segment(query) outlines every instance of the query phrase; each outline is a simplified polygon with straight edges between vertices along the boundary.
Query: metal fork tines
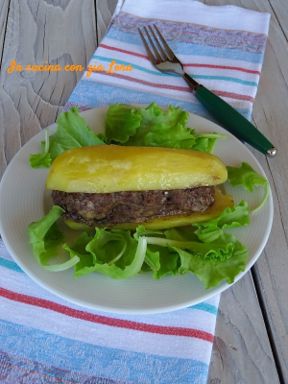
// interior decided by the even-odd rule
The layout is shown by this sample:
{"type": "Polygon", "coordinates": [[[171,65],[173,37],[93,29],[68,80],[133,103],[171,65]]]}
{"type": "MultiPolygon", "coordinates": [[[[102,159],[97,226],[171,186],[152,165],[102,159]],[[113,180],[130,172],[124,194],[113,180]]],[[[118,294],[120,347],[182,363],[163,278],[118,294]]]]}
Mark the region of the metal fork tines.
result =
{"type": "MultiPolygon", "coordinates": [[[[151,63],[159,70],[163,72],[173,72],[178,74],[185,78],[187,75],[185,74],[183,66],[170,47],[157,26],[155,24],[151,25],[145,26],[142,29],[138,28],[139,33],[143,42],[148,57],[151,63]]],[[[193,79],[189,77],[189,82],[192,88],[198,86],[198,83],[193,79]]]]}
{"type": "Polygon", "coordinates": [[[151,50],[143,33],[139,27],[138,29],[148,55],[150,61],[155,65],[164,61],[168,61],[176,63],[180,63],[176,56],[167,43],[160,31],[158,27],[154,24],[152,25],[144,26],[143,29],[152,48],[151,50]]]}

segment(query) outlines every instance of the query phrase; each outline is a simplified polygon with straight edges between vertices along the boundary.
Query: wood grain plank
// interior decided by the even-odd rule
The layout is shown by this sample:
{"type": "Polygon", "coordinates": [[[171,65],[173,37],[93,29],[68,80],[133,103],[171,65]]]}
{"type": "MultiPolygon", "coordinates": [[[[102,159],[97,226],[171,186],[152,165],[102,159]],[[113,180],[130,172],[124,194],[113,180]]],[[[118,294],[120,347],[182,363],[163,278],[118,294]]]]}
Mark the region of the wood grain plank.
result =
{"type": "Polygon", "coordinates": [[[1,69],[1,63],[2,55],[4,44],[5,35],[7,23],[8,12],[9,8],[10,0],[1,0],[0,3],[0,71],[1,69]]]}
{"type": "MultiPolygon", "coordinates": [[[[271,8],[269,1],[249,0],[234,0],[229,3],[257,10],[271,13],[271,21],[268,41],[260,84],[254,108],[253,118],[258,128],[270,138],[279,151],[276,158],[268,160],[253,150],[252,151],[262,165],[271,183],[275,206],[274,222],[271,235],[264,252],[254,267],[255,282],[263,305],[262,309],[268,323],[268,332],[272,345],[274,357],[277,363],[281,382],[288,382],[288,310],[287,305],[288,283],[287,279],[288,269],[288,224],[286,218],[288,213],[287,198],[288,186],[287,157],[287,134],[286,130],[287,122],[287,107],[284,101],[288,99],[288,70],[287,66],[288,58],[287,41],[283,31],[284,27],[279,24],[279,19],[287,26],[288,20],[284,11],[281,15],[275,13],[277,7],[271,8]]],[[[221,321],[218,329],[217,327],[218,336],[224,338],[224,344],[229,342],[227,335],[221,328],[221,321]]],[[[278,0],[278,13],[287,6],[287,2],[278,0]]],[[[205,1],[210,4],[227,4],[224,0],[205,1]]],[[[225,297],[221,304],[222,311],[228,311],[225,297]]],[[[210,382],[217,375],[215,370],[210,370],[210,382]]],[[[245,330],[245,323],[241,328],[245,330]]],[[[242,358],[247,358],[243,353],[242,358]]],[[[222,363],[218,361],[217,366],[222,363]]],[[[247,334],[248,338],[252,336],[247,334]]]]}
{"type": "Polygon", "coordinates": [[[271,9],[273,9],[273,12],[280,26],[282,31],[287,39],[288,39],[288,5],[286,0],[268,0],[270,5],[271,9]]]}
{"type": "Polygon", "coordinates": [[[97,20],[97,28],[98,42],[100,42],[103,37],[108,26],[110,22],[117,3],[117,0],[96,0],[97,20]]]}
{"type": "MultiPolygon", "coordinates": [[[[2,69],[2,60],[4,47],[4,43],[6,34],[8,15],[9,10],[10,0],[2,0],[0,3],[0,74],[2,69]]],[[[0,127],[0,178],[7,165],[7,163],[4,148],[4,141],[5,137],[4,126],[2,125],[3,128],[0,127]]],[[[2,101],[2,90],[0,86],[0,125],[2,121],[4,123],[3,116],[4,111],[2,101]]]]}
{"type": "Polygon", "coordinates": [[[15,153],[25,142],[42,128],[54,122],[61,108],[65,103],[83,72],[32,72],[24,71],[7,74],[6,70],[13,58],[24,67],[28,64],[59,64],[63,67],[67,64],[80,64],[85,68],[89,59],[96,47],[96,26],[94,0],[88,0],[82,2],[75,0],[58,1],[30,0],[25,1],[17,0],[11,0],[2,64],[3,69],[0,78],[1,99],[0,120],[1,156],[0,173],[15,153]],[[9,129],[5,129],[8,125],[9,129]]]}
{"type": "Polygon", "coordinates": [[[288,214],[287,195],[288,189],[287,154],[287,107],[283,101],[288,99],[288,75],[287,71],[288,53],[288,46],[287,41],[272,21],[267,49],[266,59],[263,70],[263,75],[260,87],[258,100],[254,110],[254,119],[257,125],[271,137],[278,150],[277,158],[267,161],[264,165],[265,171],[270,177],[275,206],[274,222],[270,239],[261,258],[255,268],[255,275],[257,279],[270,326],[272,337],[284,382],[288,382],[288,308],[287,304],[288,286],[288,224],[287,220],[288,214]]]}
{"type": "Polygon", "coordinates": [[[250,272],[230,289],[221,295],[221,302],[217,319],[216,333],[210,366],[208,384],[232,384],[236,383],[271,384],[275,384],[279,383],[277,371],[275,367],[274,360],[267,337],[266,329],[263,320],[261,310],[258,304],[257,296],[253,285],[253,281],[250,272]]]}

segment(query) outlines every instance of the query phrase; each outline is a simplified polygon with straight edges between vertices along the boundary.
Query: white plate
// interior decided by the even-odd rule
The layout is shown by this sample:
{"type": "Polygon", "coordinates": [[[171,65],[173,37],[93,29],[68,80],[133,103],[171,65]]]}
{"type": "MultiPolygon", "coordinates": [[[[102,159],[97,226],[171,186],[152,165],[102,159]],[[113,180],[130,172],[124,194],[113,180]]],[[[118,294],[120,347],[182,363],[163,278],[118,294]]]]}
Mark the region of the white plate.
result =
{"type": "MultiPolygon", "coordinates": [[[[27,228],[30,223],[42,217],[47,211],[47,195],[45,191],[46,169],[32,169],[28,164],[29,155],[39,151],[39,144],[44,138],[43,130],[34,137],[20,149],[7,168],[0,185],[0,230],[3,240],[14,259],[29,276],[40,285],[51,292],[74,303],[91,308],[118,313],[154,313],[174,310],[201,302],[210,297],[227,289],[230,285],[224,282],[215,288],[205,290],[199,280],[191,274],[177,277],[165,277],[157,281],[153,280],[149,274],[140,275],[125,281],[114,280],[95,273],[81,278],[74,278],[72,269],[64,272],[53,273],[43,270],[37,263],[32,255],[32,251],[28,241],[27,228]]],[[[226,133],[227,139],[218,141],[215,152],[227,165],[238,165],[244,161],[248,162],[254,169],[265,176],[264,172],[256,159],[241,142],[217,125],[196,115],[190,114],[189,125],[199,131],[226,133]]],[[[273,205],[271,195],[266,205],[253,219],[248,227],[235,229],[233,233],[248,247],[250,256],[246,270],[237,276],[236,281],[240,279],[251,267],[259,257],[268,239],[272,224],[273,216],[273,205]]],[[[105,109],[93,109],[82,113],[91,128],[98,132],[102,131],[104,125],[105,109]]],[[[252,206],[261,200],[261,189],[255,193],[249,194],[237,189],[233,188],[233,195],[236,201],[247,198],[252,206]]],[[[51,134],[55,129],[55,123],[48,128],[51,134]]]]}

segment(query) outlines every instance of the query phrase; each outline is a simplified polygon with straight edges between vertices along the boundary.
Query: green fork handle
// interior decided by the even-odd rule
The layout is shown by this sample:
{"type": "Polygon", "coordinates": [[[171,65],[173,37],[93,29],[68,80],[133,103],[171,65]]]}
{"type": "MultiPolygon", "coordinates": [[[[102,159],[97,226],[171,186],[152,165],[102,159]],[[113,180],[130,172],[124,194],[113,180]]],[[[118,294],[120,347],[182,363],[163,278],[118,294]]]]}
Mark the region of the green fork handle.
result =
{"type": "Polygon", "coordinates": [[[202,85],[198,83],[187,74],[185,74],[184,78],[194,91],[195,96],[201,103],[222,126],[241,140],[249,144],[264,154],[271,156],[276,156],[277,151],[269,140],[250,122],[241,114],[222,99],[202,85]]]}

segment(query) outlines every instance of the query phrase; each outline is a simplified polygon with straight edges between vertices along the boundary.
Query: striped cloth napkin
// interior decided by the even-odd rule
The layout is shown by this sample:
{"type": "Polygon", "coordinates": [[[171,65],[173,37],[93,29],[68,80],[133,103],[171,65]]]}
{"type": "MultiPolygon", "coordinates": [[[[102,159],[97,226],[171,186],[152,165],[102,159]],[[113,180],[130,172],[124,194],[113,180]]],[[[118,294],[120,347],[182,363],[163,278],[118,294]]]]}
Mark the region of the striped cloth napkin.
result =
{"type": "MultiPolygon", "coordinates": [[[[191,383],[206,383],[215,327],[219,296],[192,307],[164,314],[154,315],[123,316],[85,309],[69,303],[45,291],[30,280],[13,261],[0,240],[0,274],[1,278],[0,299],[0,383],[84,383],[88,384],[145,383],[162,384],[191,383]]],[[[269,24],[269,15],[232,6],[208,6],[189,0],[127,0],[114,18],[108,32],[93,56],[89,64],[95,68],[101,64],[107,70],[112,61],[133,68],[129,71],[101,72],[85,73],[70,98],[67,107],[77,104],[82,110],[118,102],[147,104],[154,101],[162,105],[174,104],[193,112],[207,116],[206,111],[199,105],[183,80],[175,76],[160,74],[148,61],[136,28],[155,21],[191,75],[221,96],[245,115],[250,117],[259,79],[269,24]]]]}

